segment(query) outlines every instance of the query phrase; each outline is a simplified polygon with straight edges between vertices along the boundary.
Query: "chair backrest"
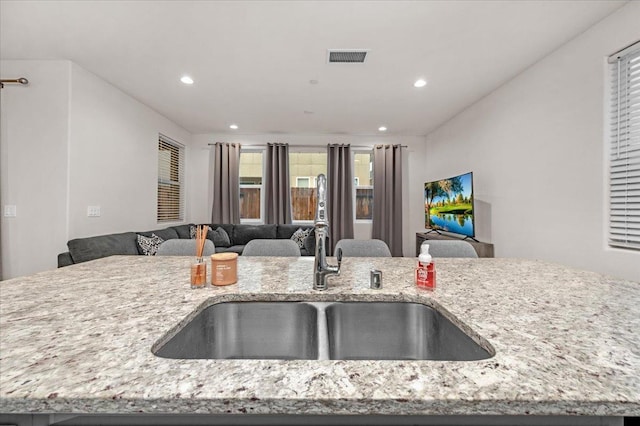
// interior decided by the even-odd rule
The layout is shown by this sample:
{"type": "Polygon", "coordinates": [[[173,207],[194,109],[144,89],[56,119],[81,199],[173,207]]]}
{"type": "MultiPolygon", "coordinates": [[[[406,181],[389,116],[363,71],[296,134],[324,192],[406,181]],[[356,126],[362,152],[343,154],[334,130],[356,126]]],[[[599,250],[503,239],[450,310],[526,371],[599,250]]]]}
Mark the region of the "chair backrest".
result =
{"type": "Polygon", "coordinates": [[[348,257],[391,257],[391,253],[387,245],[384,241],[377,239],[362,240],[350,239],[340,239],[336,245],[333,253],[337,253],[338,248],[342,248],[342,255],[348,257]]]}
{"type": "Polygon", "coordinates": [[[465,241],[457,240],[427,240],[425,241],[429,246],[429,252],[433,258],[439,257],[458,258],[478,258],[477,253],[472,245],[465,241]]]}
{"type": "MultiPolygon", "coordinates": [[[[196,252],[196,239],[169,239],[159,245],[156,255],[161,256],[195,256],[196,252]]],[[[203,256],[208,256],[215,253],[215,247],[212,241],[207,239],[204,246],[203,252],[203,256]]]]}
{"type": "Polygon", "coordinates": [[[246,244],[242,253],[243,256],[291,256],[293,257],[301,255],[299,245],[291,239],[253,239],[246,244]]]}

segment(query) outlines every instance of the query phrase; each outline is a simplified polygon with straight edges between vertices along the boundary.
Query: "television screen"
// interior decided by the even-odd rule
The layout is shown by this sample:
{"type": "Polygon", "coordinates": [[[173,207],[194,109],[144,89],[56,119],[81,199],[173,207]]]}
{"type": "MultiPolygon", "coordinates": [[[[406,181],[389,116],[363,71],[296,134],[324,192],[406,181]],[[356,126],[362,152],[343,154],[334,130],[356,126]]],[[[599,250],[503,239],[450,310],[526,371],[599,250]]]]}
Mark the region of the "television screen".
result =
{"type": "Polygon", "coordinates": [[[435,230],[441,230],[471,237],[475,237],[473,206],[473,173],[469,172],[455,177],[425,183],[424,187],[425,205],[425,227],[435,230]]]}

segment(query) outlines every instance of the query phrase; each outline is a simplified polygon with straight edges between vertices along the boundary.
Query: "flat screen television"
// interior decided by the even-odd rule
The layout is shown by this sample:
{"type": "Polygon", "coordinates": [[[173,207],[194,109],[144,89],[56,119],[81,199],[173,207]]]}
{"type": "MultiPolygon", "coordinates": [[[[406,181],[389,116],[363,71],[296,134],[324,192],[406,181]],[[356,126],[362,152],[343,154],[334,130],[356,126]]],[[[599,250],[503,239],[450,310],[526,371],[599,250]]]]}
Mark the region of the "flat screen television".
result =
{"type": "Polygon", "coordinates": [[[445,179],[424,183],[425,228],[437,231],[444,231],[475,238],[474,217],[473,182],[473,172],[464,174],[445,179]]]}

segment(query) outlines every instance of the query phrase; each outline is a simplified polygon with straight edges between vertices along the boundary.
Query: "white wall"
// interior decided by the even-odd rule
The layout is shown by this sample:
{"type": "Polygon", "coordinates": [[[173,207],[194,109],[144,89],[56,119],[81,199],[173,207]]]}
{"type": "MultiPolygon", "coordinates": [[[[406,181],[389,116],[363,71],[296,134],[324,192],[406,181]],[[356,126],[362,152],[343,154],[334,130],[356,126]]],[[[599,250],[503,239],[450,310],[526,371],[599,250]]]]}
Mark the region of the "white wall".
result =
{"type": "Polygon", "coordinates": [[[158,134],[161,133],[185,145],[188,151],[192,136],[185,130],[95,75],[72,63],[71,74],[70,132],[69,239],[109,233],[162,228],[168,224],[158,225],[156,220],[158,145],[158,134]],[[91,205],[101,206],[101,217],[87,217],[87,207],[91,205]]]}
{"type": "Polygon", "coordinates": [[[2,205],[17,204],[18,215],[14,218],[2,218],[2,243],[3,279],[56,268],[57,254],[67,250],[66,243],[69,239],[108,233],[162,228],[156,221],[157,150],[158,132],[185,144],[188,158],[192,135],[167,119],[88,71],[68,61],[13,61],[2,61],[2,75],[24,76],[30,80],[29,86],[2,88],[1,179],[2,205]],[[87,217],[88,205],[100,205],[102,216],[95,218],[87,217]]]}
{"type": "Polygon", "coordinates": [[[23,275],[56,267],[58,253],[66,250],[67,220],[67,173],[70,66],[69,61],[0,61],[0,74],[5,78],[27,77],[30,82],[28,86],[8,85],[0,91],[1,105],[0,123],[1,173],[2,205],[16,205],[17,217],[2,217],[2,254],[3,274],[5,278],[23,275]]]}
{"type": "MultiPolygon", "coordinates": [[[[403,151],[404,172],[403,179],[404,186],[403,197],[403,251],[405,256],[415,256],[415,232],[424,230],[423,217],[423,203],[422,158],[424,158],[424,138],[408,136],[358,136],[336,135],[248,135],[207,134],[193,136],[192,147],[192,157],[190,161],[188,182],[191,189],[188,194],[191,203],[192,221],[198,223],[206,223],[211,221],[211,188],[209,172],[209,148],[208,143],[221,142],[233,142],[245,145],[265,145],[270,142],[288,143],[292,145],[305,146],[311,145],[318,146],[325,146],[329,143],[347,143],[357,146],[370,146],[383,143],[390,144],[400,143],[408,146],[403,151]]],[[[371,225],[364,223],[356,223],[354,228],[355,238],[371,238],[371,225]]]]}
{"type": "Polygon", "coordinates": [[[604,137],[606,57],[640,38],[640,2],[631,2],[522,73],[427,136],[424,179],[431,180],[470,170],[474,171],[474,189],[478,215],[477,234],[480,240],[494,242],[497,256],[543,259],[638,281],[640,277],[640,252],[607,248],[607,182],[604,137]]]}

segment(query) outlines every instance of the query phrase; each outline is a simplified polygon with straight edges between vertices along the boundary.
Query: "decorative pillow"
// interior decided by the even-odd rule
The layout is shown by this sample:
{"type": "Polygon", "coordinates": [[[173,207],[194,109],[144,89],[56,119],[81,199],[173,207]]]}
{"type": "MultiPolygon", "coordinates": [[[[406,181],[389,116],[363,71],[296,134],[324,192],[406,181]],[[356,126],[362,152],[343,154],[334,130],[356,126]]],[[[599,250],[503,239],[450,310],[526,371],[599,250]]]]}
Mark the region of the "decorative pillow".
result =
{"type": "Polygon", "coordinates": [[[311,227],[311,231],[309,235],[305,240],[304,242],[304,246],[306,250],[308,255],[313,255],[315,252],[315,247],[316,243],[315,238],[315,229],[311,227]]]}
{"type": "Polygon", "coordinates": [[[217,229],[213,230],[214,229],[209,229],[207,234],[207,238],[213,241],[214,245],[217,247],[229,247],[231,244],[230,238],[228,234],[222,227],[218,227],[217,229]]]}
{"type": "Polygon", "coordinates": [[[292,234],[291,238],[299,247],[301,249],[305,248],[305,242],[306,238],[311,234],[312,228],[309,228],[305,230],[301,229],[303,228],[299,228],[292,234]]]}
{"type": "Polygon", "coordinates": [[[153,233],[151,237],[147,237],[143,235],[137,234],[137,243],[141,250],[144,255],[151,256],[156,255],[159,245],[165,241],[153,233]]]}
{"type": "Polygon", "coordinates": [[[196,226],[194,225],[190,225],[189,232],[191,240],[196,238],[196,226]]]}

